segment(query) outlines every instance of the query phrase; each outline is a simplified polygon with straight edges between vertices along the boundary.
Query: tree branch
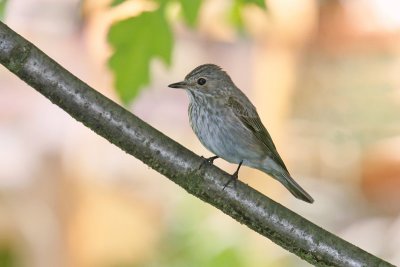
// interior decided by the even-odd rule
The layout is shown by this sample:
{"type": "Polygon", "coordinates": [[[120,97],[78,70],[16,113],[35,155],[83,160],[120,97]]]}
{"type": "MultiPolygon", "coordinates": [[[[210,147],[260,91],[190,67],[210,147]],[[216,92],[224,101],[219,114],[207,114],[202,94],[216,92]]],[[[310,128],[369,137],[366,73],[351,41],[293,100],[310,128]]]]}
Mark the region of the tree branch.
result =
{"type": "Polygon", "coordinates": [[[229,175],[213,165],[205,165],[200,168],[202,161],[200,157],[153,128],[114,102],[93,89],[66,70],[32,44],[0,22],[0,62],[12,72],[79,121],[123,150],[144,162],[149,166],[167,177],[190,193],[216,207],[236,220],[252,229],[312,264],[319,266],[394,266],[366,252],[319,227],[239,181],[235,190],[230,187],[222,190],[224,183],[229,179],[229,175]]]}

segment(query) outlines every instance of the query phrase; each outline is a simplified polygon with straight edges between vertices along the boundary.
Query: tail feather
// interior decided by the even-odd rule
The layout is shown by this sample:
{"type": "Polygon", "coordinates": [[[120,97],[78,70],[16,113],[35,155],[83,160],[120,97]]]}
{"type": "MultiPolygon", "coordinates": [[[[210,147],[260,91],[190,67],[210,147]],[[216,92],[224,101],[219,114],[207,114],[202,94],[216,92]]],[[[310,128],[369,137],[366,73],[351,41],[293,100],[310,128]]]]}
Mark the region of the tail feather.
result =
{"type": "Polygon", "coordinates": [[[276,174],[275,177],[279,181],[297,198],[304,201],[309,203],[313,203],[314,199],[296,182],[289,174],[276,174]]]}
{"type": "Polygon", "coordinates": [[[284,178],[284,180],[280,180],[283,185],[297,198],[309,203],[313,203],[315,201],[290,175],[285,175],[284,178]]]}

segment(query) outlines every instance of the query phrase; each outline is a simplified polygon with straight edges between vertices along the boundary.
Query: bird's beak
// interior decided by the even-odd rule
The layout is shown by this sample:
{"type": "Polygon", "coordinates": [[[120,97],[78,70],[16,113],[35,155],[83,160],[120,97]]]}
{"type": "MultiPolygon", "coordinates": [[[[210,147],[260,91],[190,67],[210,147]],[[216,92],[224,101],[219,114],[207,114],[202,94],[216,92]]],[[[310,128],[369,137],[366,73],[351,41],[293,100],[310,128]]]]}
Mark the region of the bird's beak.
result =
{"type": "Polygon", "coordinates": [[[188,84],[184,81],[180,81],[182,82],[179,82],[168,85],[168,87],[173,88],[180,88],[184,89],[187,88],[188,84]]]}

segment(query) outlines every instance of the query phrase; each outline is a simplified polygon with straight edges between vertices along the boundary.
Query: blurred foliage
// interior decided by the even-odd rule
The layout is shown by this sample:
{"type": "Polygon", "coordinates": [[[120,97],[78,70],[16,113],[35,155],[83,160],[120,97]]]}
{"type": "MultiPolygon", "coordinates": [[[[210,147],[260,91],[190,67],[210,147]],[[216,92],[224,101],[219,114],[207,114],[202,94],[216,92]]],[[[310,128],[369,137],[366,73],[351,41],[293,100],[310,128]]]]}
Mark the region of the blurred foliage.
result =
{"type": "Polygon", "coordinates": [[[111,7],[114,7],[120,4],[121,4],[127,0],[113,0],[111,4],[111,7]]]}
{"type": "Polygon", "coordinates": [[[6,6],[7,2],[7,0],[0,0],[0,19],[3,19],[6,6]]]}
{"type": "Polygon", "coordinates": [[[230,12],[230,18],[232,22],[235,26],[241,30],[243,29],[243,24],[242,11],[244,6],[248,4],[254,4],[264,9],[266,9],[265,1],[263,0],[233,0],[232,6],[230,12]]]}
{"type": "MultiPolygon", "coordinates": [[[[171,26],[166,19],[166,11],[168,4],[172,2],[177,3],[181,6],[182,15],[186,24],[193,28],[196,26],[199,13],[203,1],[199,0],[156,0],[159,5],[155,11],[149,12],[144,12],[137,16],[120,21],[111,26],[108,36],[108,40],[112,47],[114,52],[109,60],[109,65],[114,74],[115,86],[118,94],[124,103],[128,103],[136,97],[142,88],[150,83],[150,64],[153,59],[161,59],[168,67],[171,63],[171,58],[173,47],[173,38],[171,26]]],[[[241,9],[248,4],[254,4],[262,8],[266,8],[264,0],[232,0],[232,10],[231,12],[235,26],[241,26],[241,9]]],[[[128,0],[114,0],[111,4],[112,7],[122,4],[128,0]]]]}
{"type": "Polygon", "coordinates": [[[202,1],[203,0],[179,0],[179,2],[181,6],[183,15],[186,22],[189,26],[194,27],[196,24],[198,15],[202,1]]]}
{"type": "Polygon", "coordinates": [[[15,267],[17,266],[16,261],[16,256],[14,252],[10,246],[6,244],[0,244],[0,266],[3,267],[15,267]]]}
{"type": "MultiPolygon", "coordinates": [[[[135,265],[135,267],[157,267],[161,266],[176,267],[198,266],[207,267],[245,267],[250,265],[245,248],[245,242],[242,240],[235,242],[227,242],[224,230],[217,226],[213,225],[213,220],[210,220],[209,210],[204,208],[197,200],[187,200],[182,202],[182,203],[169,225],[169,228],[165,234],[165,238],[161,242],[159,249],[152,259],[148,263],[140,265],[135,265]]],[[[240,234],[233,237],[240,238],[240,234]]]]}

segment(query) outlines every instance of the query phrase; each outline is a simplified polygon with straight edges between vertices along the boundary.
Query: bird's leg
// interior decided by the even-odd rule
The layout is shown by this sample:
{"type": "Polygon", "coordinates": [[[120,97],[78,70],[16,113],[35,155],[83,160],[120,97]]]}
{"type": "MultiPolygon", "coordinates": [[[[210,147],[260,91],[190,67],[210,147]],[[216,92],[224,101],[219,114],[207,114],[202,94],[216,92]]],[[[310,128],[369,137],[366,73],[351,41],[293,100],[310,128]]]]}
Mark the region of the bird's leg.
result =
{"type": "Polygon", "coordinates": [[[243,162],[243,159],[239,164],[237,169],[231,176],[231,177],[225,185],[224,184],[223,191],[233,180],[234,184],[235,189],[236,187],[236,183],[238,179],[238,176],[239,170],[243,162]]]}
{"type": "Polygon", "coordinates": [[[203,160],[204,161],[200,164],[199,169],[206,163],[209,164],[213,164],[214,160],[220,157],[218,156],[213,156],[208,158],[204,158],[202,155],[201,157],[203,160]]]}

